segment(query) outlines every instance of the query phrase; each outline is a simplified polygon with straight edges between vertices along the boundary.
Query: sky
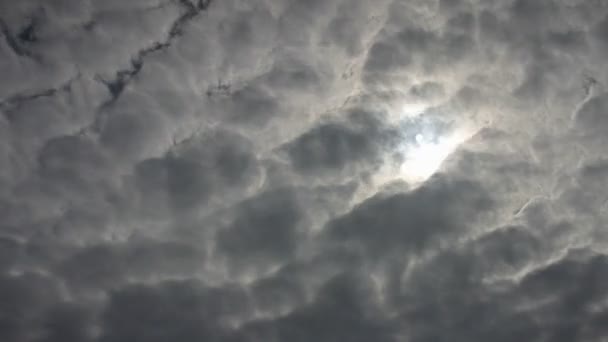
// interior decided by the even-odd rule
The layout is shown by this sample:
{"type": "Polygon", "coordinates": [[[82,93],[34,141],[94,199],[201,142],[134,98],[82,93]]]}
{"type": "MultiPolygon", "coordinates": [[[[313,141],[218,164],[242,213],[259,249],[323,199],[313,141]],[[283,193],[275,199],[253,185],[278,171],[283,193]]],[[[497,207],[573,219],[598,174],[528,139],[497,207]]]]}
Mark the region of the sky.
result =
{"type": "Polygon", "coordinates": [[[265,342],[608,341],[608,88],[608,2],[599,0],[0,0],[0,341],[13,342],[265,342]]]}

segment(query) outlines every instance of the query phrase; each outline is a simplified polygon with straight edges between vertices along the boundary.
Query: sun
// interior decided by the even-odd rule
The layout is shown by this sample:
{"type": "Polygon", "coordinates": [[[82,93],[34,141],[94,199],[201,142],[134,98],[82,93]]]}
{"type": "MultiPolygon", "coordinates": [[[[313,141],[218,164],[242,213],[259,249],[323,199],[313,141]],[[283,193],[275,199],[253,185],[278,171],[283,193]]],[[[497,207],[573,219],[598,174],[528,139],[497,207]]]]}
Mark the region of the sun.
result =
{"type": "Polygon", "coordinates": [[[438,171],[443,163],[460,145],[471,137],[470,130],[462,126],[450,124],[446,126],[444,123],[426,115],[422,112],[412,120],[411,111],[418,111],[418,106],[409,106],[407,111],[402,114],[410,119],[407,119],[403,127],[404,139],[401,145],[401,150],[402,162],[400,166],[400,173],[402,178],[409,182],[416,183],[420,183],[425,181],[438,171]]]}
{"type": "Polygon", "coordinates": [[[400,178],[412,184],[423,183],[439,170],[446,159],[466,141],[473,136],[475,130],[473,126],[464,122],[456,122],[450,119],[451,115],[446,115],[445,108],[441,109],[430,104],[421,102],[409,102],[401,104],[396,114],[399,129],[401,133],[401,141],[399,148],[400,161],[398,174],[400,178]]]}
{"type": "Polygon", "coordinates": [[[404,157],[404,161],[401,166],[401,173],[407,180],[415,182],[420,182],[424,181],[434,174],[440,167],[443,162],[458,146],[464,140],[455,135],[454,136],[442,137],[435,139],[430,139],[421,134],[417,134],[414,143],[408,147],[404,157]]]}

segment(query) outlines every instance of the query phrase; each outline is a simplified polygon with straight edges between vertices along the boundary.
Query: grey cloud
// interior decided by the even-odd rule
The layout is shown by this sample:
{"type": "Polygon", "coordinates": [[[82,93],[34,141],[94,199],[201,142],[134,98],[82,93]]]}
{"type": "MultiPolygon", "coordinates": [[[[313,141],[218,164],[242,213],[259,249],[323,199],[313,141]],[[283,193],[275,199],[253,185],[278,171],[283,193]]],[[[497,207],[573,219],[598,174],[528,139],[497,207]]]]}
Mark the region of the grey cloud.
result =
{"type": "Polygon", "coordinates": [[[306,302],[305,286],[294,277],[288,272],[280,273],[273,277],[269,277],[258,281],[253,284],[250,289],[255,307],[262,312],[267,312],[274,317],[279,316],[285,311],[291,310],[306,302]]]}
{"type": "Polygon", "coordinates": [[[0,243],[0,340],[9,342],[54,341],[351,341],[600,340],[607,336],[606,326],[606,193],[606,73],[608,7],[601,1],[356,0],[164,1],[0,0],[0,243]],[[405,157],[425,149],[450,154],[437,170],[421,182],[409,181],[405,157]],[[435,146],[451,134],[464,136],[457,146],[435,146]]]}
{"type": "Polygon", "coordinates": [[[309,170],[320,169],[340,169],[344,167],[349,163],[355,162],[364,158],[369,158],[370,153],[374,153],[377,148],[365,133],[352,130],[339,124],[333,124],[329,123],[321,126],[311,131],[300,137],[288,148],[290,157],[294,163],[294,167],[305,172],[309,170]]]}
{"type": "Polygon", "coordinates": [[[598,23],[596,27],[594,27],[593,34],[594,38],[595,38],[600,41],[603,46],[601,47],[605,48],[607,43],[608,43],[608,39],[606,38],[608,35],[608,16],[598,23]]]}
{"type": "Polygon", "coordinates": [[[176,210],[185,210],[194,209],[205,204],[209,197],[213,186],[210,179],[206,177],[205,171],[204,167],[195,161],[178,158],[168,158],[168,160],[152,161],[148,161],[141,165],[140,169],[142,178],[141,184],[144,200],[147,200],[146,192],[150,190],[156,191],[158,186],[153,184],[148,185],[147,182],[153,182],[160,177],[159,183],[163,185],[166,190],[165,194],[167,197],[167,205],[176,210]]]}
{"type": "Polygon", "coordinates": [[[237,288],[210,289],[197,282],[189,281],[187,282],[172,282],[162,283],[156,286],[132,286],[113,293],[106,311],[102,314],[104,331],[100,341],[129,341],[134,339],[143,338],[150,341],[164,341],[177,339],[184,340],[220,340],[228,328],[221,326],[222,319],[226,319],[233,315],[243,314],[247,308],[247,301],[242,299],[245,294],[237,288]]]}
{"type": "Polygon", "coordinates": [[[250,268],[263,270],[276,265],[282,265],[287,260],[292,260],[298,248],[298,241],[305,237],[305,232],[301,225],[304,214],[301,208],[294,189],[279,189],[262,193],[237,205],[234,209],[234,218],[226,227],[222,227],[217,233],[217,252],[228,259],[234,272],[246,270],[250,268]]]}
{"type": "Polygon", "coordinates": [[[101,149],[92,141],[85,137],[73,136],[65,136],[52,139],[41,149],[39,156],[39,166],[40,172],[44,178],[65,177],[70,182],[78,183],[79,174],[86,177],[95,178],[95,173],[99,172],[103,174],[103,170],[109,161],[101,149]]]}
{"type": "Polygon", "coordinates": [[[201,247],[186,242],[172,241],[136,241],[119,244],[110,244],[87,247],[75,252],[57,265],[57,271],[74,291],[87,290],[101,290],[121,288],[133,280],[152,280],[196,274],[205,261],[205,254],[201,247]]]}
{"type": "Polygon", "coordinates": [[[1,254],[0,261],[0,269],[4,271],[10,268],[15,262],[19,257],[22,252],[22,246],[18,242],[13,239],[7,238],[2,238],[0,241],[1,246],[2,246],[0,254],[1,254]]]}
{"type": "Polygon", "coordinates": [[[91,79],[78,79],[70,82],[65,86],[43,96],[24,98],[16,97],[7,101],[3,111],[7,123],[11,125],[14,139],[22,143],[26,149],[39,148],[42,143],[48,139],[77,132],[88,126],[94,119],[93,109],[104,100],[96,98],[103,92],[91,79]]]}
{"type": "Polygon", "coordinates": [[[284,60],[280,60],[273,68],[266,77],[269,86],[278,90],[279,91],[284,91],[288,90],[295,91],[303,91],[308,92],[320,91],[321,77],[312,66],[306,65],[306,63],[295,58],[286,57],[284,60]]]}
{"type": "Polygon", "coordinates": [[[484,184],[488,191],[499,193],[510,193],[512,198],[501,196],[500,200],[504,200],[508,203],[513,199],[519,200],[518,195],[525,193],[525,189],[532,187],[537,189],[550,188],[552,184],[545,184],[554,180],[543,180],[538,177],[543,171],[542,167],[534,161],[531,150],[523,150],[519,144],[517,137],[503,131],[491,129],[483,129],[470,139],[470,149],[464,148],[453,155],[447,162],[446,168],[466,179],[474,179],[478,177],[484,177],[483,174],[489,175],[484,184]],[[496,178],[491,175],[502,175],[496,178]]]}
{"type": "Polygon", "coordinates": [[[332,279],[321,289],[316,299],[310,307],[305,307],[277,322],[278,340],[287,340],[304,341],[314,338],[320,341],[327,341],[347,339],[353,341],[366,341],[370,339],[381,341],[392,341],[391,330],[378,316],[374,315],[373,298],[369,304],[368,299],[373,296],[369,288],[364,287],[370,283],[368,279],[344,275],[332,279]]]}
{"type": "Polygon", "coordinates": [[[297,341],[307,341],[311,339],[322,341],[346,340],[357,341],[367,341],[371,339],[382,341],[395,341],[394,327],[390,326],[374,308],[374,294],[370,286],[370,280],[363,275],[355,274],[342,274],[333,278],[324,285],[313,302],[276,321],[260,321],[244,327],[238,340],[243,341],[261,339],[272,341],[292,340],[297,341]]]}
{"type": "Polygon", "coordinates": [[[366,69],[370,74],[387,72],[386,70],[396,69],[408,66],[411,62],[411,58],[404,52],[402,52],[399,45],[391,44],[387,42],[377,42],[370,49],[366,63],[366,69]]]}
{"type": "MultiPolygon", "coordinates": [[[[452,30],[448,29],[442,36],[435,32],[415,28],[407,28],[386,39],[388,41],[376,43],[385,45],[370,48],[373,54],[375,50],[377,55],[372,54],[373,59],[368,62],[373,71],[373,66],[377,65],[384,69],[389,67],[396,68],[407,66],[409,60],[411,62],[411,66],[414,70],[419,69],[433,73],[437,69],[460,61],[472,52],[473,43],[471,39],[470,32],[458,33],[458,30],[452,30]],[[389,51],[402,51],[399,53],[389,51]]],[[[458,20],[455,20],[451,25],[458,26],[458,20]]]]}
{"type": "MultiPolygon", "coordinates": [[[[280,108],[274,96],[263,89],[259,89],[254,87],[243,88],[232,93],[233,97],[228,101],[226,106],[220,106],[226,112],[222,111],[220,119],[231,121],[240,124],[238,125],[247,124],[257,126],[264,126],[274,117],[280,112],[280,108]]],[[[221,86],[217,87],[221,90],[221,86]]]]}
{"type": "Polygon", "coordinates": [[[161,158],[152,158],[141,161],[135,167],[133,180],[138,197],[141,201],[143,213],[154,215],[161,214],[167,210],[173,210],[177,212],[186,212],[199,209],[206,204],[212,194],[218,193],[220,189],[226,193],[231,190],[238,191],[255,181],[259,173],[259,167],[257,159],[250,147],[246,138],[230,132],[216,132],[203,136],[195,136],[183,142],[172,151],[161,158]]]}
{"type": "Polygon", "coordinates": [[[545,221],[552,216],[562,217],[566,222],[561,225],[562,229],[556,230],[556,240],[561,240],[562,244],[579,245],[586,241],[597,248],[603,249],[606,239],[603,227],[606,219],[606,204],[608,199],[602,191],[598,191],[606,176],[605,164],[604,160],[594,160],[581,164],[577,169],[575,174],[570,178],[565,180],[560,188],[556,206],[561,209],[560,215],[545,211],[545,221]]]}
{"type": "Polygon", "coordinates": [[[87,308],[71,303],[62,303],[49,310],[45,319],[42,323],[41,332],[39,340],[46,342],[56,342],[69,340],[88,341],[92,341],[94,337],[95,322],[94,313],[90,312],[87,308]]]}
{"type": "Polygon", "coordinates": [[[515,273],[532,263],[537,259],[537,255],[542,253],[542,243],[538,238],[538,234],[528,231],[528,227],[520,226],[512,226],[510,227],[500,228],[496,231],[482,237],[473,243],[472,249],[476,257],[481,261],[480,270],[481,274],[489,275],[502,272],[507,275],[515,273]]]}
{"type": "Polygon", "coordinates": [[[605,281],[602,276],[606,265],[605,257],[600,255],[584,256],[585,251],[572,251],[564,260],[532,274],[523,281],[518,292],[529,298],[541,303],[535,311],[539,315],[545,315],[540,321],[541,327],[554,333],[549,333],[550,338],[563,340],[574,339],[596,338],[606,333],[605,329],[597,324],[604,319],[605,314],[594,312],[593,307],[597,301],[601,301],[606,295],[600,285],[605,281]],[[543,300],[551,297],[557,297],[555,300],[543,300]],[[582,252],[583,256],[579,256],[579,252],[582,252]]]}
{"type": "MultiPolygon", "coordinates": [[[[412,284],[402,290],[402,317],[409,337],[422,340],[448,337],[458,341],[489,338],[505,341],[515,338],[538,339],[547,338],[565,340],[592,338],[606,333],[597,325],[604,317],[591,308],[598,299],[606,297],[604,291],[596,287],[604,281],[599,279],[604,263],[603,256],[589,255],[582,251],[571,251],[567,256],[528,274],[519,282],[508,281],[499,287],[494,288],[486,283],[482,283],[475,275],[476,263],[497,261],[494,253],[475,256],[464,249],[458,252],[446,252],[420,269],[418,274],[410,276],[412,284]],[[587,281],[577,282],[584,277],[587,281]]],[[[491,244],[484,247],[492,250],[491,244]]],[[[474,243],[484,245],[481,240],[474,243]]]]}
{"type": "Polygon", "coordinates": [[[346,121],[328,120],[309,130],[289,143],[284,147],[295,170],[303,174],[311,174],[319,176],[332,174],[337,175],[348,173],[363,174],[379,167],[382,163],[384,151],[392,149],[398,144],[401,133],[392,127],[384,126],[382,122],[382,114],[359,108],[350,109],[346,121]]]}
{"type": "Polygon", "coordinates": [[[592,135],[599,131],[603,131],[603,129],[608,123],[606,116],[605,108],[608,103],[608,95],[604,94],[599,94],[585,103],[576,114],[575,121],[576,125],[581,127],[584,132],[588,132],[592,135]]]}
{"type": "Polygon", "coordinates": [[[439,244],[440,239],[466,233],[466,229],[476,221],[484,212],[492,209],[492,197],[476,184],[465,181],[453,181],[438,177],[425,186],[411,192],[385,196],[381,194],[362,203],[346,216],[337,219],[328,226],[326,231],[329,238],[337,242],[355,242],[375,256],[392,252],[417,252],[439,244]]]}
{"type": "Polygon", "coordinates": [[[141,111],[122,113],[121,112],[108,114],[107,118],[100,129],[100,143],[120,160],[136,160],[158,153],[159,147],[152,144],[151,141],[169,141],[169,136],[167,127],[162,117],[157,116],[154,112],[146,111],[142,109],[141,111]]]}
{"type": "Polygon", "coordinates": [[[385,11],[386,1],[379,1],[372,4],[364,1],[344,1],[338,6],[336,15],[327,26],[327,40],[343,48],[350,56],[358,56],[366,46],[368,31],[370,26],[374,26],[376,22],[381,21],[385,11]]]}
{"type": "Polygon", "coordinates": [[[0,310],[0,325],[2,328],[0,331],[0,337],[8,341],[31,340],[44,333],[40,325],[40,321],[45,319],[48,311],[58,302],[59,286],[54,280],[44,276],[35,274],[23,274],[18,276],[2,276],[1,281],[0,290],[3,304],[0,310]]]}
{"type": "Polygon", "coordinates": [[[441,98],[445,95],[445,91],[443,86],[439,83],[435,82],[426,82],[418,85],[414,85],[410,90],[410,92],[415,98],[419,98],[431,102],[437,99],[441,98]]]}

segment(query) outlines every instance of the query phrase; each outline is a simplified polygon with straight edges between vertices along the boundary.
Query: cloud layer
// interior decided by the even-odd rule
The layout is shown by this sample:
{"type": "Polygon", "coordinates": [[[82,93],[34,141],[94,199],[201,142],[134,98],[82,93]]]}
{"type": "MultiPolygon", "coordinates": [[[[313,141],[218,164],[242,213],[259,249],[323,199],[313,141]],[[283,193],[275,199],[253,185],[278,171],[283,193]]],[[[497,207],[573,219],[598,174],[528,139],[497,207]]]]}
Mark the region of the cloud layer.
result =
{"type": "Polygon", "coordinates": [[[258,0],[0,1],[0,341],[100,341],[245,341],[600,341],[608,337],[608,262],[607,205],[608,81],[608,5],[602,1],[574,0],[374,0],[258,0]],[[453,135],[464,136],[435,173],[413,182],[406,160],[420,142],[435,143],[453,135]]]}

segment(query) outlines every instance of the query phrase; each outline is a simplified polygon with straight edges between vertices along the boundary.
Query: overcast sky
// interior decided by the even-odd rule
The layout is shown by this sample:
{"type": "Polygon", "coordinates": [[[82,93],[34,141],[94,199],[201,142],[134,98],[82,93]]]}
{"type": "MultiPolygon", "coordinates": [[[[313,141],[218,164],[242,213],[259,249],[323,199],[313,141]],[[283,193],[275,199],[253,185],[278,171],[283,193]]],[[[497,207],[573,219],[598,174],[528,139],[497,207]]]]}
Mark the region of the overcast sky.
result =
{"type": "Polygon", "coordinates": [[[0,342],[266,342],[605,341],[608,336],[608,4],[605,0],[0,0],[0,342]]]}

